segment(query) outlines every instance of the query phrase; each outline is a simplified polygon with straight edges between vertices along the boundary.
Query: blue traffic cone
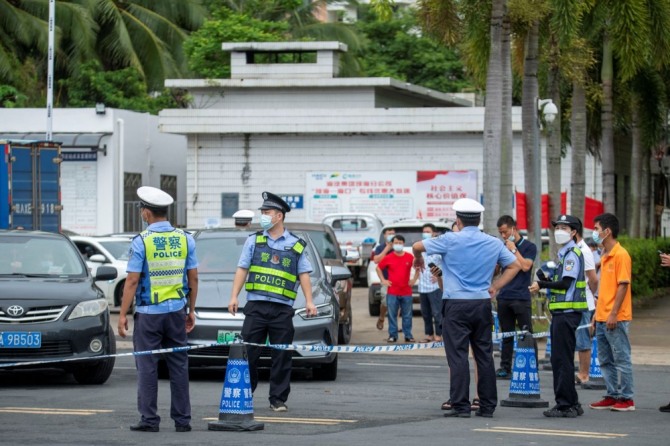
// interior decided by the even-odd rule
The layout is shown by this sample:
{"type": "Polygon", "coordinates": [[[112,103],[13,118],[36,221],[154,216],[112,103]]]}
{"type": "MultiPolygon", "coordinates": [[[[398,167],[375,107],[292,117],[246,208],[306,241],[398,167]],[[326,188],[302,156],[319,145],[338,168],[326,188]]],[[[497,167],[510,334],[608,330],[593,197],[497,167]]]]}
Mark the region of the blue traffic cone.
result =
{"type": "Polygon", "coordinates": [[[548,403],[540,398],[540,390],[539,377],[535,352],[534,342],[532,334],[528,333],[520,336],[514,356],[514,363],[508,399],[500,401],[501,406],[511,407],[534,408],[549,407],[548,403]]]}
{"type": "Polygon", "coordinates": [[[252,431],[264,429],[264,423],[255,422],[253,412],[253,400],[249,368],[245,346],[241,344],[231,344],[229,356],[226,367],[226,372],[219,410],[219,420],[208,423],[208,430],[225,431],[252,431]]]}
{"type": "Polygon", "coordinates": [[[581,388],[587,390],[599,390],[606,389],[606,385],[602,373],[599,362],[598,355],[597,339],[594,337],[592,341],[592,345],[591,358],[589,372],[589,377],[587,382],[582,383],[581,388]]]}
{"type": "MultiPolygon", "coordinates": [[[[547,370],[551,371],[552,369],[551,360],[550,362],[551,354],[551,336],[552,335],[548,334],[547,339],[545,352],[545,356],[543,361],[542,368],[543,370],[547,370]]],[[[550,322],[549,329],[549,333],[551,333],[551,324],[550,322]]]]}

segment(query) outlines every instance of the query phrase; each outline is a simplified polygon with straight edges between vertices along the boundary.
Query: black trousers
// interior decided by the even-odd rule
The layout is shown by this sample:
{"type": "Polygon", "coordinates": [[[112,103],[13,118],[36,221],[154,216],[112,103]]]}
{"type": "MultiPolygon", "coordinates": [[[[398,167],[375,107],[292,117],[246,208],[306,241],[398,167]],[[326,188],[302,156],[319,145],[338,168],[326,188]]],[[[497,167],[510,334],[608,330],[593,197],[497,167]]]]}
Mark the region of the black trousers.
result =
{"type": "Polygon", "coordinates": [[[492,328],[493,323],[491,303],[490,299],[469,300],[445,299],[443,303],[443,336],[448,364],[450,368],[450,398],[454,409],[459,412],[470,412],[469,388],[470,384],[470,374],[468,357],[469,347],[472,347],[478,370],[479,378],[477,385],[477,390],[480,400],[481,411],[485,413],[493,413],[497,404],[497,393],[495,372],[492,351],[492,328]]]}
{"type": "Polygon", "coordinates": [[[578,396],[575,385],[574,370],[574,359],[576,344],[576,336],[575,332],[581,319],[582,313],[578,312],[563,313],[563,312],[552,313],[551,332],[551,342],[552,346],[551,359],[555,397],[555,401],[560,409],[566,409],[575,406],[578,402],[578,396]]]}
{"type": "MultiPolygon", "coordinates": [[[[523,329],[525,326],[532,334],[532,304],[530,300],[518,300],[498,299],[497,303],[499,324],[501,332],[510,332],[523,329]]],[[[502,347],[500,367],[508,372],[512,372],[513,349],[514,337],[508,337],[502,339],[502,347]]],[[[537,359],[537,346],[533,338],[535,349],[535,354],[537,359]]]]}
{"type": "MultiPolygon", "coordinates": [[[[245,318],[241,334],[244,341],[255,343],[264,344],[268,338],[271,344],[289,344],[293,342],[294,330],[293,321],[294,311],[292,307],[288,305],[264,301],[250,301],[245,304],[244,310],[245,318]]],[[[293,352],[273,349],[271,353],[272,363],[270,377],[269,399],[271,403],[278,401],[285,402],[290,392],[290,383],[293,352]]],[[[252,393],[256,389],[258,382],[258,362],[261,352],[261,347],[247,346],[252,393]]]]}

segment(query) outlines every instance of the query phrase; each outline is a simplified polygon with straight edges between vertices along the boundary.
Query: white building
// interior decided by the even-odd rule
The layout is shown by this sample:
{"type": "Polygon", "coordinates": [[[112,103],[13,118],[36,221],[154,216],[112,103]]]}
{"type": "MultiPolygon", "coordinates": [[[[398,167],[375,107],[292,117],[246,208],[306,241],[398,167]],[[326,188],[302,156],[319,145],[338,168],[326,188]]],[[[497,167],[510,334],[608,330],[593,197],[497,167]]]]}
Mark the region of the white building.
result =
{"type": "MultiPolygon", "coordinates": [[[[143,185],[161,187],[175,197],[177,204],[170,218],[176,224],[185,225],[186,173],[186,140],[184,136],[161,133],[158,128],[158,116],[104,107],[96,112],[95,108],[73,109],[55,109],[53,113],[53,140],[62,143],[61,188],[63,209],[61,219],[62,229],[88,235],[140,230],[139,212],[135,206],[137,201],[136,188],[143,185]]],[[[44,109],[0,109],[0,139],[22,139],[45,140],[46,114],[44,109]]]]}
{"type": "MultiPolygon", "coordinates": [[[[347,46],[336,42],[284,42],[280,43],[225,43],[223,49],[231,52],[231,79],[209,80],[167,80],[166,86],[187,89],[194,99],[192,108],[163,110],[160,114],[161,131],[188,135],[187,207],[189,227],[229,218],[237,208],[257,209],[261,192],[266,190],[295,199],[296,208],[289,217],[294,221],[319,221],[322,214],[328,211],[369,210],[392,217],[428,216],[419,212],[426,195],[417,184],[417,172],[464,171],[471,173],[462,185],[475,198],[480,198],[483,190],[483,161],[482,157],[484,110],[459,97],[388,78],[338,78],[338,56],[347,46]],[[341,179],[348,176],[358,179],[344,184],[356,188],[380,179],[397,180],[390,193],[363,188],[347,196],[346,191],[325,191],[324,178],[329,176],[341,179]],[[271,63],[288,54],[301,63],[271,63]]],[[[513,110],[514,152],[514,182],[518,191],[523,191],[523,161],[521,145],[521,113],[518,107],[513,110]]],[[[590,157],[587,161],[587,195],[600,199],[600,165],[590,157]]],[[[563,190],[570,190],[570,153],[563,161],[563,190]]]]}

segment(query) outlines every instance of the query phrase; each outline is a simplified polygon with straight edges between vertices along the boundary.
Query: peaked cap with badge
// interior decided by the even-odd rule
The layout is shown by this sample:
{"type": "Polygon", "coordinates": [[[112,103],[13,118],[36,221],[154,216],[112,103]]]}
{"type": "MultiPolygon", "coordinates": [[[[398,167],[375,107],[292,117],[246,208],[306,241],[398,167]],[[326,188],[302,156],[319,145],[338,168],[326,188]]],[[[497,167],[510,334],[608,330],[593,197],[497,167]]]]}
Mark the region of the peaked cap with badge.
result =
{"type": "Polygon", "coordinates": [[[579,231],[582,224],[580,220],[576,217],[569,215],[565,214],[560,216],[554,221],[552,221],[552,226],[557,226],[558,224],[562,224],[566,225],[575,230],[579,231]]]}
{"type": "Polygon", "coordinates": [[[468,218],[475,218],[480,216],[485,209],[479,202],[473,199],[469,198],[461,198],[454,202],[452,208],[456,213],[457,217],[468,218]]]}
{"type": "Polygon", "coordinates": [[[262,206],[258,209],[261,210],[275,209],[285,213],[290,212],[291,208],[282,198],[276,195],[269,192],[263,192],[262,195],[263,201],[264,199],[262,206]]]}
{"type": "Polygon", "coordinates": [[[147,208],[150,210],[162,211],[167,209],[175,200],[167,193],[160,189],[149,186],[143,186],[138,188],[136,192],[140,200],[139,208],[147,208]]]}

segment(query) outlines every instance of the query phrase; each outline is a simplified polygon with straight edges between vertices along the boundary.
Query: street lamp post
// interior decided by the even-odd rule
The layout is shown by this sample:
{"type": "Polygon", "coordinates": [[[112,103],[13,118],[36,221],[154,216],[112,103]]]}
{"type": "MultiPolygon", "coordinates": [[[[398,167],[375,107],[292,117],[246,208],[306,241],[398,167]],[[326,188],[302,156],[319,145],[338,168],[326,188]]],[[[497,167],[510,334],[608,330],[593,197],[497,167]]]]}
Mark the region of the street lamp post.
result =
{"type": "Polygon", "coordinates": [[[540,262],[540,253],[542,249],[541,226],[541,209],[542,205],[541,198],[542,194],[541,181],[541,174],[542,170],[541,165],[541,149],[540,138],[541,120],[540,113],[541,111],[546,123],[550,125],[554,120],[558,112],[557,108],[552,99],[543,99],[535,98],[532,105],[534,106],[533,115],[536,119],[536,124],[533,129],[534,134],[535,154],[533,168],[534,177],[533,180],[533,221],[532,230],[534,234],[534,242],[538,249],[538,254],[535,260],[535,266],[539,268],[540,262]]]}

